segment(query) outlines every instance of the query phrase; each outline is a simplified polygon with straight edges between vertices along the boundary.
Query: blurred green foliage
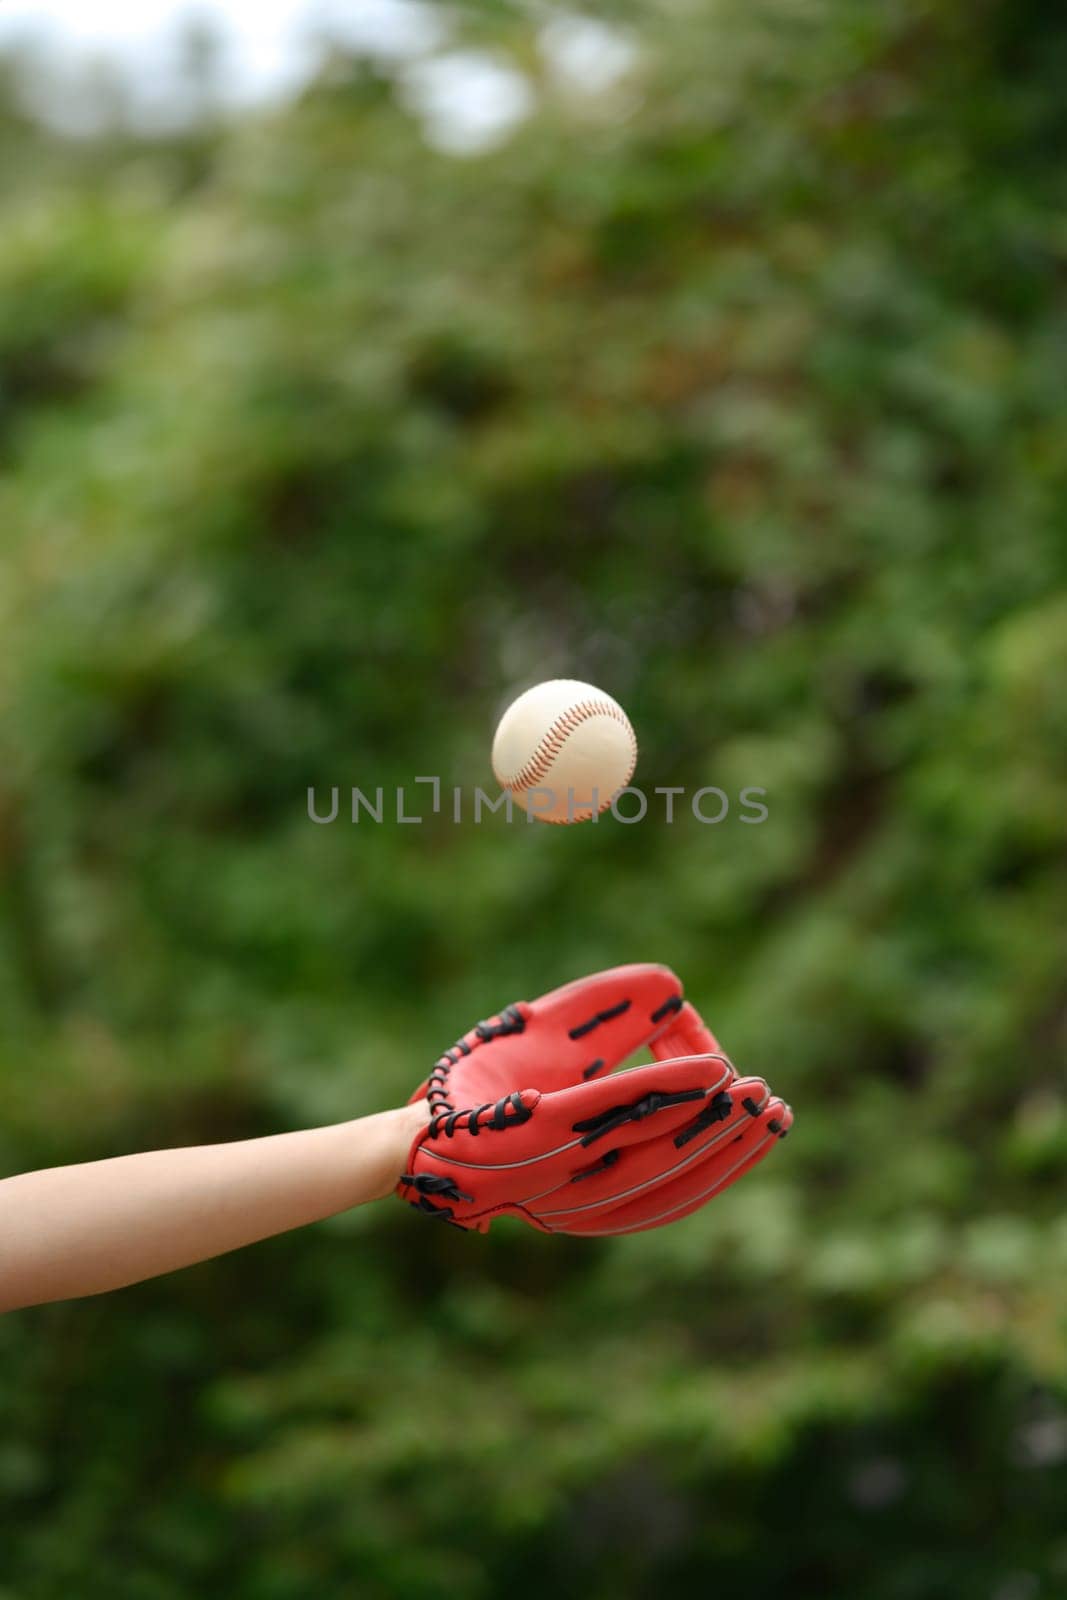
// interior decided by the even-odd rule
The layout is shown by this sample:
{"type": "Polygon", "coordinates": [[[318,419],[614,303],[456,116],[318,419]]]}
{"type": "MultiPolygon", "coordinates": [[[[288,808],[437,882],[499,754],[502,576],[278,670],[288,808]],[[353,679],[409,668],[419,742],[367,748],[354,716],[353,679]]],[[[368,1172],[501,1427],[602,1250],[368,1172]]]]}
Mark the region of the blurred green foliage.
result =
{"type": "Polygon", "coordinates": [[[293,108],[154,142],[120,132],[69,145],[4,109],[0,222],[0,895],[0,1166],[5,1170],[342,1119],[404,1099],[444,1043],[500,1004],[618,960],[672,962],[742,1067],[765,1072],[798,1109],[795,1135],[769,1167],[677,1229],[610,1242],[554,1241],[501,1225],[485,1240],[431,1228],[389,1203],[116,1296],[10,1316],[0,1324],[0,1591],[6,1600],[273,1600],[562,1594],[1028,1600],[1067,1594],[1065,935],[1067,812],[1067,194],[1064,12],[1048,2],[696,0],[626,9],[641,54],[624,92],[576,99],[548,82],[528,24],[487,9],[471,26],[538,80],[539,112],[504,148],[464,161],[432,152],[386,76],[339,58],[293,108]],[[493,717],[514,688],[552,674],[592,678],[626,703],[639,732],[641,783],[767,787],[769,822],[583,827],[310,824],[307,786],[486,782],[493,717]]]}

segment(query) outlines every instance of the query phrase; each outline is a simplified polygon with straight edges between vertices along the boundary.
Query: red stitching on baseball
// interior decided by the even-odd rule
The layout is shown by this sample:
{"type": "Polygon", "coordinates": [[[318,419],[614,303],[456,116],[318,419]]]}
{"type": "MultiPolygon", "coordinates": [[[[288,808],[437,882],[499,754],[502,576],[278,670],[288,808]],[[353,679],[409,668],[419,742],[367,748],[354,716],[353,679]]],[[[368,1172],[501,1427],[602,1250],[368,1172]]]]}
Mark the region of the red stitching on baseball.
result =
{"type": "MultiPolygon", "coordinates": [[[[636,739],[626,714],[614,702],[585,700],[567,709],[551,725],[525,765],[512,778],[503,778],[498,772],[496,775],[503,788],[516,792],[525,790],[535,785],[548,771],[572,732],[584,722],[597,715],[609,716],[625,727],[629,736],[632,760],[635,765],[638,751],[636,739]]],[[[575,814],[574,820],[583,820],[593,813],[586,807],[583,814],[575,814]]]]}

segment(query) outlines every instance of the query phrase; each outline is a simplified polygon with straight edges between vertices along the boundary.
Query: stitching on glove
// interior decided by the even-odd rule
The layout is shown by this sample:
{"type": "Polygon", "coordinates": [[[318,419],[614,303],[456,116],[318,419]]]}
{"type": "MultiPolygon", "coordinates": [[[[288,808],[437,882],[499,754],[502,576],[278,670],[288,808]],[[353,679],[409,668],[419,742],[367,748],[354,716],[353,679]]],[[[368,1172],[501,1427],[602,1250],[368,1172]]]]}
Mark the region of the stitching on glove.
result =
{"type": "MultiPolygon", "coordinates": [[[[538,1214],[543,1218],[552,1218],[601,1209],[629,1199],[651,1188],[658,1188],[677,1174],[701,1160],[724,1143],[731,1145],[742,1138],[742,1134],[733,1134],[732,1126],[724,1126],[719,1133],[714,1134],[672,1165],[646,1179],[609,1195],[602,1195],[595,1201],[587,1204],[556,1207],[538,1214]]],[[[534,1200],[544,1198],[543,1194],[529,1198],[523,1203],[529,1205],[534,1200]]],[[[556,1194],[562,1193],[562,1185],[545,1193],[556,1194]]]]}
{"type": "Polygon", "coordinates": [[[438,1220],[444,1221],[466,1232],[463,1224],[455,1221],[452,1208],[444,1206],[436,1206],[428,1199],[423,1196],[417,1201],[408,1202],[413,1208],[438,1220]]]}
{"type": "Polygon", "coordinates": [[[721,1121],[728,1119],[732,1112],[732,1102],[728,1093],[721,1091],[710,1103],[689,1125],[676,1135],[673,1142],[677,1148],[681,1148],[709,1127],[721,1121]]]}
{"type": "Polygon", "coordinates": [[[605,1058],[598,1058],[582,1071],[582,1076],[583,1080],[588,1080],[598,1072],[605,1066],[605,1058]]]}
{"type": "Polygon", "coordinates": [[[597,1013],[589,1020],[570,1029],[567,1036],[571,1039],[576,1040],[588,1034],[601,1024],[610,1020],[628,1010],[632,1003],[631,999],[626,999],[612,1007],[597,1013]]]}
{"type": "MultiPolygon", "coordinates": [[[[581,1139],[575,1137],[549,1150],[539,1150],[534,1154],[516,1161],[468,1161],[450,1152],[442,1158],[452,1166],[468,1168],[481,1172],[514,1171],[520,1169],[539,1166],[550,1158],[560,1155],[581,1145],[581,1139]]],[[[561,1180],[557,1179],[552,1188],[559,1187],[561,1180]]],[[[438,1153],[431,1150],[430,1155],[438,1153]]]]}
{"type": "MultiPolygon", "coordinates": [[[[460,1057],[470,1055],[474,1047],[462,1036],[454,1046],[444,1052],[435,1063],[427,1083],[427,1097],[432,1114],[450,1112],[454,1109],[448,1094],[448,1075],[460,1057]]],[[[479,1043],[486,1043],[495,1038],[524,1031],[527,1023],[516,1003],[503,1007],[497,1022],[487,1021],[479,1022],[472,1031],[476,1034],[479,1043]]]]}
{"type": "Polygon", "coordinates": [[[684,1003],[683,997],[679,995],[672,995],[650,1014],[650,1020],[654,1023],[658,1023],[668,1016],[681,1010],[684,1003]]]}
{"type": "Polygon", "coordinates": [[[466,1201],[470,1203],[474,1203],[474,1196],[460,1190],[454,1179],[442,1174],[418,1173],[420,1174],[404,1174],[399,1181],[403,1185],[414,1188],[419,1194],[435,1194],[442,1195],[449,1199],[466,1201]]]}
{"type": "MultiPolygon", "coordinates": [[[[775,1135],[769,1135],[751,1149],[745,1151],[741,1158],[719,1176],[716,1182],[696,1196],[691,1196],[681,1203],[655,1215],[641,1219],[641,1227],[645,1228],[662,1223],[680,1211],[693,1210],[722,1188],[727,1185],[741,1167],[754,1162],[763,1148],[774,1139],[775,1135]]],[[[586,1237],[615,1235],[632,1231],[628,1226],[585,1231],[586,1237]]],[[[563,1229],[554,1231],[567,1231],[563,1229]]]]}
{"type": "Polygon", "coordinates": [[[618,1160],[621,1152],[617,1149],[606,1151],[599,1161],[572,1176],[569,1182],[576,1183],[601,1172],[613,1166],[618,1160]]]}
{"type": "MultiPolygon", "coordinates": [[[[721,1131],[699,1145],[679,1161],[639,1183],[610,1196],[601,1196],[597,1201],[587,1205],[559,1207],[538,1214],[541,1219],[604,1207],[658,1185],[674,1174],[682,1170],[722,1143],[732,1132],[732,1127],[726,1125],[721,1131]]],[[[733,1081],[733,1068],[725,1057],[720,1057],[724,1068],[723,1076],[703,1092],[718,1100],[723,1095],[725,1085],[733,1081]]],[[[528,1206],[549,1196],[561,1193],[563,1186],[555,1182],[551,1187],[525,1199],[522,1204],[528,1206]]]]}
{"type": "Polygon", "coordinates": [[[523,1104],[520,1091],[515,1091],[494,1103],[487,1103],[474,1108],[451,1109],[447,1112],[437,1112],[431,1119],[426,1137],[436,1140],[442,1133],[450,1139],[460,1127],[473,1136],[477,1135],[483,1127],[496,1131],[500,1131],[526,1123],[534,1112],[523,1104]],[[491,1110],[492,1116],[484,1125],[480,1119],[491,1110]]]}
{"type": "Polygon", "coordinates": [[[581,1145],[587,1146],[604,1135],[631,1121],[638,1121],[663,1109],[692,1100],[704,1100],[708,1091],[702,1087],[673,1093],[652,1092],[634,1102],[609,1108],[595,1117],[572,1124],[572,1130],[583,1134],[581,1145]]]}
{"type": "MultiPolygon", "coordinates": [[[[524,1032],[526,1023],[516,1005],[510,1005],[503,1008],[498,1022],[481,1021],[477,1024],[474,1030],[481,1041],[486,1042],[494,1038],[514,1033],[524,1032]]],[[[470,1053],[469,1046],[466,1053],[470,1053]]]]}

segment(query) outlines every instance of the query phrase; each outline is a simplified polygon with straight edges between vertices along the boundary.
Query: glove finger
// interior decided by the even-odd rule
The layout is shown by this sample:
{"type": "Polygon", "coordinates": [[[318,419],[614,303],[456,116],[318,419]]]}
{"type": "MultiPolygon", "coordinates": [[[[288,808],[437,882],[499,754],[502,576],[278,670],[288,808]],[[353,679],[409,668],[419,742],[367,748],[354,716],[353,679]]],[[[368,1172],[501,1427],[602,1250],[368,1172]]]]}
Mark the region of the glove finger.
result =
{"type": "Polygon", "coordinates": [[[633,1067],[558,1092],[547,1097],[552,1111],[580,1136],[580,1146],[596,1158],[611,1145],[629,1146],[675,1130],[705,1109],[708,1099],[727,1087],[735,1077],[732,1066],[725,1056],[701,1054],[633,1067]],[[654,1116],[655,1126],[645,1125],[654,1116]]]}
{"type": "Polygon", "coordinates": [[[701,1054],[721,1054],[721,1047],[715,1037],[690,1002],[683,1002],[654,1037],[647,1042],[656,1059],[664,1059],[701,1054]]]}
{"type": "Polygon", "coordinates": [[[724,1146],[717,1146],[705,1161],[698,1162],[664,1184],[597,1216],[592,1213],[587,1220],[563,1218],[559,1231],[594,1236],[637,1232],[677,1221],[705,1205],[765,1158],[792,1126],[792,1111],[779,1097],[769,1096],[761,1111],[724,1146]]]}
{"type": "MultiPolygon", "coordinates": [[[[539,1048],[546,1045],[554,1058],[547,1067],[554,1080],[537,1084],[549,1091],[607,1074],[660,1033],[683,1008],[681,980],[667,967],[649,963],[633,963],[610,969],[567,984],[533,1002],[530,1009],[539,1048]]],[[[704,1047],[669,1052],[673,1056],[702,1054],[704,1047]]]]}
{"type": "MultiPolygon", "coordinates": [[[[438,1060],[430,1077],[413,1093],[412,1100],[428,1093],[431,1100],[457,1105],[475,1100],[491,1100],[527,1083],[549,1093],[606,1074],[665,1028],[683,1009],[680,980],[666,966],[630,963],[567,984],[531,1002],[519,1002],[474,1027],[438,1060]],[[455,1087],[457,1079],[477,1085],[472,1093],[455,1087]]],[[[704,1034],[698,1034],[698,1047],[667,1050],[669,1056],[704,1053],[704,1034]]]]}
{"type": "Polygon", "coordinates": [[[526,1195],[548,1193],[566,1184],[576,1171],[593,1164],[606,1146],[619,1150],[648,1140],[652,1118],[657,1132],[672,1133],[688,1123],[733,1079],[732,1069],[722,1056],[699,1056],[634,1068],[607,1079],[543,1095],[529,1089],[506,1098],[499,1128],[483,1117],[481,1131],[471,1134],[469,1112],[434,1118],[419,1144],[419,1168],[443,1176],[458,1171],[457,1185],[469,1198],[455,1214],[460,1219],[505,1202],[521,1204],[526,1195]]]}
{"type": "Polygon", "coordinates": [[[761,1110],[771,1092],[762,1079],[748,1078],[729,1081],[701,1107],[688,1106],[690,1113],[679,1125],[666,1132],[658,1122],[643,1140],[624,1149],[613,1138],[606,1141],[610,1146],[594,1161],[585,1161],[558,1189],[529,1195],[524,1205],[553,1228],[569,1228],[571,1219],[604,1217],[618,1205],[651,1193],[731,1144],[738,1133],[761,1110]]]}

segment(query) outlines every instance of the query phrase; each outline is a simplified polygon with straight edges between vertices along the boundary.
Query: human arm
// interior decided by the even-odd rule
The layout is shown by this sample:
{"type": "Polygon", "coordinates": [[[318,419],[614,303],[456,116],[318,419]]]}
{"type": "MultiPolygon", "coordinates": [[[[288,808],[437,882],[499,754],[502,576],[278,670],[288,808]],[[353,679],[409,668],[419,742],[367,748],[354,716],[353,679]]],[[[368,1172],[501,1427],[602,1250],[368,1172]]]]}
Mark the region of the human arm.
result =
{"type": "Polygon", "coordinates": [[[424,1101],[344,1123],[243,1141],[141,1153],[21,1174],[0,1181],[0,1312],[114,1289],[207,1259],[388,1195],[400,1178],[411,1143],[429,1115],[424,1101]]]}

